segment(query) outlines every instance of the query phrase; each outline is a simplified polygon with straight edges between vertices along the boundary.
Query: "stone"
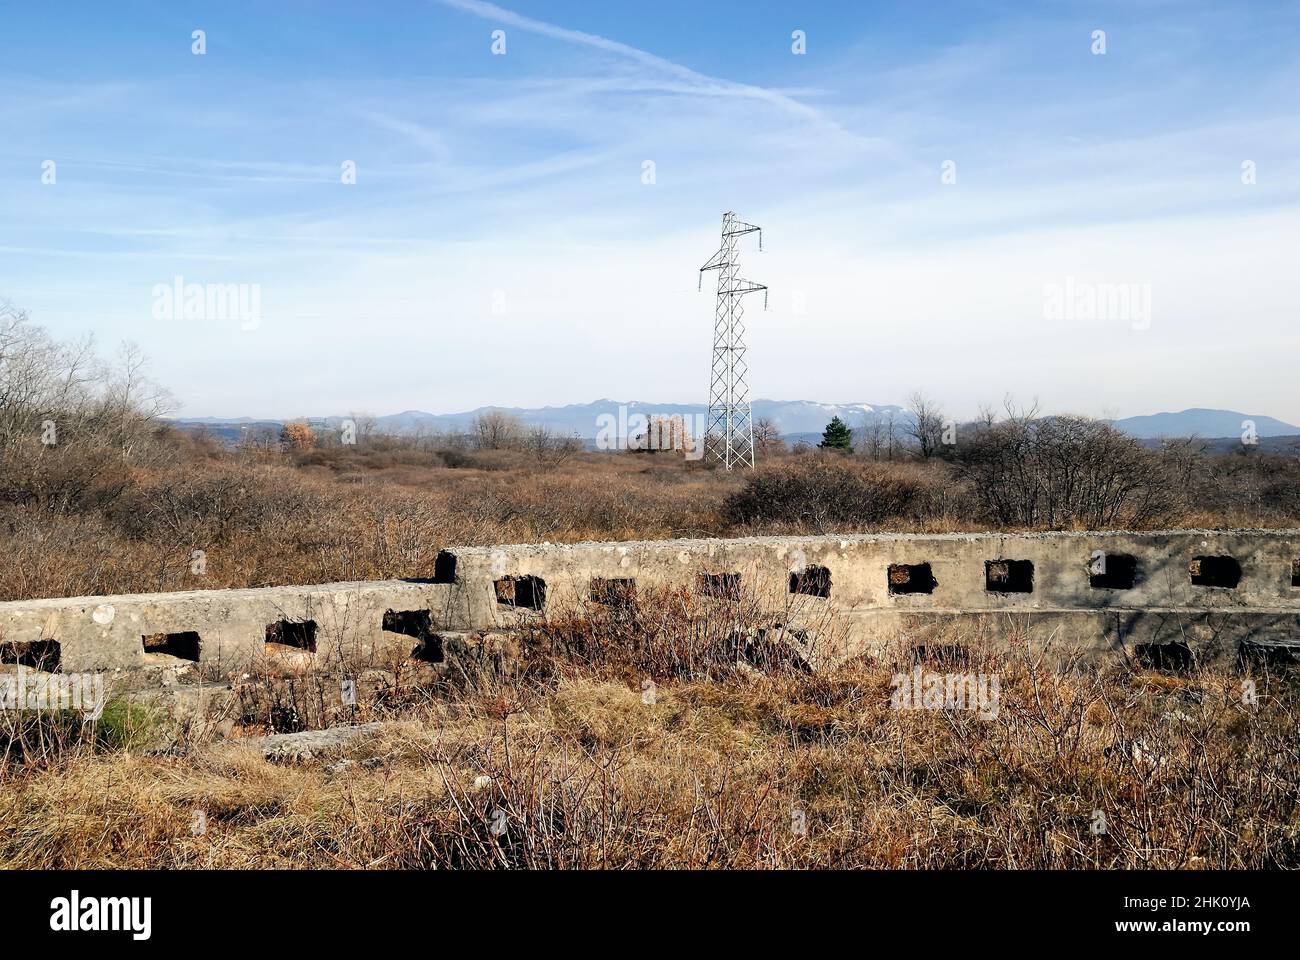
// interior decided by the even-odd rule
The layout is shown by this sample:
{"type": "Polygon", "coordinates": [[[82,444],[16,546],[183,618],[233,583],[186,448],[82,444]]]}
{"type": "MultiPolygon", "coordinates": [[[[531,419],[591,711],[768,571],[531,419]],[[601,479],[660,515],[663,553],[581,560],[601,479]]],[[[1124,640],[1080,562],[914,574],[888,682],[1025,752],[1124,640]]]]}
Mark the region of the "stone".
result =
{"type": "Polygon", "coordinates": [[[310,762],[337,755],[356,743],[375,736],[388,725],[381,722],[373,722],[359,725],[334,727],[318,730],[284,734],[278,734],[232,742],[257,750],[267,759],[274,762],[310,762]]]}

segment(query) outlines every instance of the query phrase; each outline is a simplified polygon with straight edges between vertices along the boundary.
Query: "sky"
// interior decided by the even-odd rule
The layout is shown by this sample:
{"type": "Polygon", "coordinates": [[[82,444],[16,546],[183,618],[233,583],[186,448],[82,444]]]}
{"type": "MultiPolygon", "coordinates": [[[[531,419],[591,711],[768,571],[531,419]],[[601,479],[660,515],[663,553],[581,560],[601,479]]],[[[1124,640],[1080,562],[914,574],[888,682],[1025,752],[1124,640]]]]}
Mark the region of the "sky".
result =
{"type": "Polygon", "coordinates": [[[0,3],[0,296],[63,339],[92,332],[106,353],[123,340],[139,344],[184,416],[294,417],[620,400],[704,402],[708,388],[716,274],[698,271],[717,249],[724,210],[764,229],[742,241],[740,275],[770,289],[744,301],[752,397],[897,404],[919,389],[959,417],[1010,394],[1053,411],[1120,417],[1204,405],[1300,421],[1297,261],[1300,242],[1300,3],[1076,2],[611,3],[450,0],[420,2],[0,3]],[[224,307],[208,293],[239,291],[224,307]],[[186,287],[204,295],[186,311],[186,287]]]}

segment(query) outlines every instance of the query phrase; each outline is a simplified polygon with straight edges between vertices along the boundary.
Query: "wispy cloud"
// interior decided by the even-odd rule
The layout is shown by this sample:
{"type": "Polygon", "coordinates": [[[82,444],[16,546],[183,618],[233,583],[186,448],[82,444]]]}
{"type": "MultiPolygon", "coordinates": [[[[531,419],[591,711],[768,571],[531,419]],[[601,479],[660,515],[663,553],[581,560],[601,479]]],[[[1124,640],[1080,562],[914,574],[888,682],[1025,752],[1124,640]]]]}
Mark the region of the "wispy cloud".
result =
{"type": "Polygon", "coordinates": [[[368,110],[359,112],[363,119],[381,128],[401,135],[418,146],[431,157],[440,160],[446,160],[450,153],[444,138],[434,131],[423,125],[401,117],[395,117],[380,111],[368,110]]]}
{"type": "Polygon", "coordinates": [[[635,62],[680,81],[675,90],[702,96],[750,98],[767,102],[797,116],[839,127],[818,109],[805,104],[778,90],[710,76],[665,58],[622,42],[534,19],[481,0],[437,0],[444,5],[495,22],[561,41],[603,51],[635,62]]]}
{"type": "Polygon", "coordinates": [[[696,292],[697,266],[717,245],[717,217],[729,207],[767,228],[763,255],[745,249],[747,275],[772,287],[771,311],[751,315],[753,388],[766,395],[892,401],[921,385],[959,412],[1011,388],[1059,409],[1149,411],[1155,404],[1235,406],[1300,420],[1285,368],[1294,304],[1285,256],[1295,248],[1300,176],[1295,14],[1253,19],[1149,4],[1107,7],[1112,54],[1093,58],[1074,14],[1005,4],[996,22],[947,7],[943,24],[903,0],[802,11],[797,25],[762,3],[745,8],[747,30],[712,48],[738,6],[699,5],[702,35],[647,29],[643,9],[609,4],[592,31],[582,4],[551,23],[481,0],[452,0],[401,7],[402,30],[359,30],[306,4],[272,15],[250,2],[213,12],[205,58],[155,31],[148,0],[119,16],[133,33],[129,53],[106,59],[104,35],[8,30],[0,92],[0,291],[61,334],[140,339],[195,414],[295,414],[348,409],[462,409],[483,403],[554,404],[622,392],[664,400],[698,398],[713,311],[708,292],[696,292]],[[1042,322],[1042,286],[1070,276],[1152,285],[1152,329],[1059,329],[1042,322]],[[261,284],[268,320],[257,333],[150,320],[149,289],[179,273],[199,281],[261,284]],[[284,37],[273,59],[228,42],[234,31],[284,37]],[[487,33],[498,26],[512,33],[509,58],[489,57],[487,33]],[[809,55],[794,57],[785,42],[792,26],[809,27],[809,55]],[[58,160],[58,185],[40,183],[45,159],[58,160]],[[1258,161],[1258,183],[1241,183],[1241,161],[1258,161]],[[356,161],[357,183],[340,183],[342,162],[356,161]],[[955,183],[940,182],[943,162],[955,163],[955,183]]]}

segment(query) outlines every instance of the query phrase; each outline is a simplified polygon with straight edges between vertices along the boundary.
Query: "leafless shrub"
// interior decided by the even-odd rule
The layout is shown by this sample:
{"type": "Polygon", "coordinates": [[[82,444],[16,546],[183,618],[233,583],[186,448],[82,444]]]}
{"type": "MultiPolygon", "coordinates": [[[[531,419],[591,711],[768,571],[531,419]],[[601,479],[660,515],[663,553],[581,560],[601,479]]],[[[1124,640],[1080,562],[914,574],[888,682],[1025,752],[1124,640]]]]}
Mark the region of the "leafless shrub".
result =
{"type": "Polygon", "coordinates": [[[761,468],[746,477],[742,488],[725,501],[726,517],[737,525],[780,524],[801,526],[820,532],[841,528],[861,528],[892,520],[910,522],[943,514],[944,492],[941,479],[907,466],[891,467],[817,453],[798,456],[777,464],[761,468]]]}
{"type": "Polygon", "coordinates": [[[788,448],[775,422],[765,417],[754,418],[753,425],[753,435],[756,456],[760,458],[766,458],[783,454],[787,452],[788,448]]]}
{"type": "Polygon", "coordinates": [[[523,422],[513,415],[501,410],[489,410],[474,419],[471,425],[471,432],[477,449],[489,450],[515,449],[520,445],[525,435],[525,428],[523,422]]]}
{"type": "Polygon", "coordinates": [[[792,603],[787,597],[767,597],[749,587],[742,576],[733,596],[718,598],[705,597],[692,587],[639,591],[619,597],[617,603],[594,601],[584,604],[581,616],[521,622],[520,659],[532,677],[571,669],[575,664],[632,682],[718,678],[734,675],[739,670],[754,669],[764,673],[805,672],[823,660],[840,628],[830,613],[819,609],[810,616],[805,604],[792,603]]]}
{"type": "Polygon", "coordinates": [[[545,426],[538,426],[529,427],[523,440],[523,446],[533,457],[538,465],[544,469],[554,468],[565,462],[582,450],[582,443],[578,438],[562,436],[545,426]]]}
{"type": "Polygon", "coordinates": [[[999,524],[1048,529],[1070,528],[1105,529],[1117,526],[1145,527],[1165,522],[1178,511],[1178,501],[1163,463],[1136,440],[1101,421],[1072,416],[1019,417],[964,432],[955,457],[973,494],[991,521],[999,524]]]}
{"type": "Polygon", "coordinates": [[[904,455],[905,450],[906,424],[891,410],[879,418],[872,418],[855,428],[855,449],[858,454],[870,460],[881,460],[892,461],[904,455]]]}
{"type": "Polygon", "coordinates": [[[912,417],[907,431],[915,443],[917,452],[922,459],[928,459],[941,451],[944,417],[940,407],[922,392],[917,391],[908,398],[908,409],[912,417]]]}

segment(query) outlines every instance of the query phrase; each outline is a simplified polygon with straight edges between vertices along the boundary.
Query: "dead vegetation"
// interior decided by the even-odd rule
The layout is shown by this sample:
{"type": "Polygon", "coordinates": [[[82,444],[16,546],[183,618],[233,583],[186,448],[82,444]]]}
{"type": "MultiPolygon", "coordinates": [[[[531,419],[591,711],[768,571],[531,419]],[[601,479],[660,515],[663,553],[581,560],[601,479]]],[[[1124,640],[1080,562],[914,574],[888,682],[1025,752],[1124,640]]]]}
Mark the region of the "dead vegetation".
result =
{"type": "Polygon", "coordinates": [[[664,596],[631,610],[592,610],[595,621],[538,625],[511,655],[403,685],[400,694],[368,700],[354,722],[387,720],[379,735],[356,742],[341,757],[274,763],[235,741],[155,754],[127,744],[68,739],[0,767],[0,862],[16,867],[427,868],[1292,868],[1300,864],[1300,725],[1287,678],[1201,671],[1158,672],[1118,660],[1098,668],[1058,661],[1020,643],[995,649],[981,638],[954,635],[817,674],[803,668],[786,640],[754,645],[761,623],[748,613],[664,596]],[[890,708],[895,677],[915,669],[995,675],[1000,681],[999,710],[991,719],[972,711],[890,708]]]}
{"type": "Polygon", "coordinates": [[[1158,453],[1137,452],[1148,460],[1141,490],[1117,482],[1103,465],[1125,462],[1107,455],[1087,469],[1053,453],[1047,468],[1016,460],[997,468],[1017,479],[1002,481],[983,460],[975,467],[934,457],[926,461],[882,462],[824,452],[775,455],[750,475],[730,474],[668,454],[574,452],[542,468],[527,450],[438,451],[406,446],[400,438],[376,439],[374,448],[226,449],[157,425],[137,447],[141,461],[75,444],[45,448],[35,439],[18,440],[0,454],[0,539],[9,560],[0,570],[0,599],[9,599],[428,576],[436,552],[446,546],[517,542],[650,539],[783,533],[1189,526],[1293,526],[1300,522],[1300,461],[1267,455],[1199,457],[1180,479],[1158,453]],[[1008,492],[1029,486],[1019,513],[1003,512],[1008,492]]]}
{"type": "Polygon", "coordinates": [[[501,410],[483,415],[463,433],[386,435],[361,414],[337,431],[293,421],[277,432],[251,430],[238,444],[226,445],[206,431],[181,432],[160,419],[167,395],[148,381],[139,352],[128,348],[114,365],[99,362],[86,344],[60,345],[13,308],[0,306],[0,545],[9,561],[0,567],[0,599],[426,576],[441,547],[506,542],[650,539],[771,533],[1192,526],[1292,526],[1300,519],[1300,459],[1249,450],[1211,457],[1196,441],[1171,441],[1155,451],[1093,419],[1042,416],[1007,405],[1006,415],[956,427],[922,396],[913,400],[916,429],[891,424],[886,437],[858,437],[858,456],[829,450],[789,452],[769,424],[759,424],[760,469],[749,474],[728,473],[670,451],[585,452],[574,438],[527,426],[501,410]]]}
{"type": "MultiPolygon", "coordinates": [[[[629,594],[612,585],[593,596],[583,619],[529,624],[511,643],[442,650],[396,663],[352,664],[360,700],[339,703],[339,675],[254,664],[238,689],[239,730],[247,735],[382,720],[384,732],[331,763],[274,764],[247,748],[211,745],[197,723],[176,750],[150,752],[156,716],[114,701],[99,721],[7,711],[0,739],[0,864],[22,867],[987,867],[1228,868],[1300,866],[1300,741],[1293,679],[1142,663],[1064,664],[1012,637],[949,637],[816,673],[808,667],[833,624],[807,629],[745,597],[629,594]],[[989,720],[964,710],[891,710],[892,682],[919,662],[922,669],[971,671],[999,678],[1002,708],[989,720]]],[[[947,448],[929,407],[917,450],[889,434],[860,444],[871,457],[789,452],[764,429],[765,464],[754,475],[730,475],[666,453],[593,454],[494,417],[470,438],[385,437],[361,423],[354,444],[329,444],[306,428],[232,448],[167,428],[133,357],[119,375],[82,376],[89,359],[32,333],[11,310],[0,328],[0,597],[7,599],[430,575],[443,545],[866,530],[927,530],[1104,525],[1294,526],[1300,514],[1300,468],[1294,458],[1253,453],[1212,457],[1188,443],[1151,452],[1091,422],[988,424],[947,448]],[[1114,486],[1117,468],[1139,482],[1114,486]]],[[[925,572],[909,570],[895,585],[925,589],[925,572]]],[[[819,584],[795,584],[796,601],[815,602],[819,584]]]]}

